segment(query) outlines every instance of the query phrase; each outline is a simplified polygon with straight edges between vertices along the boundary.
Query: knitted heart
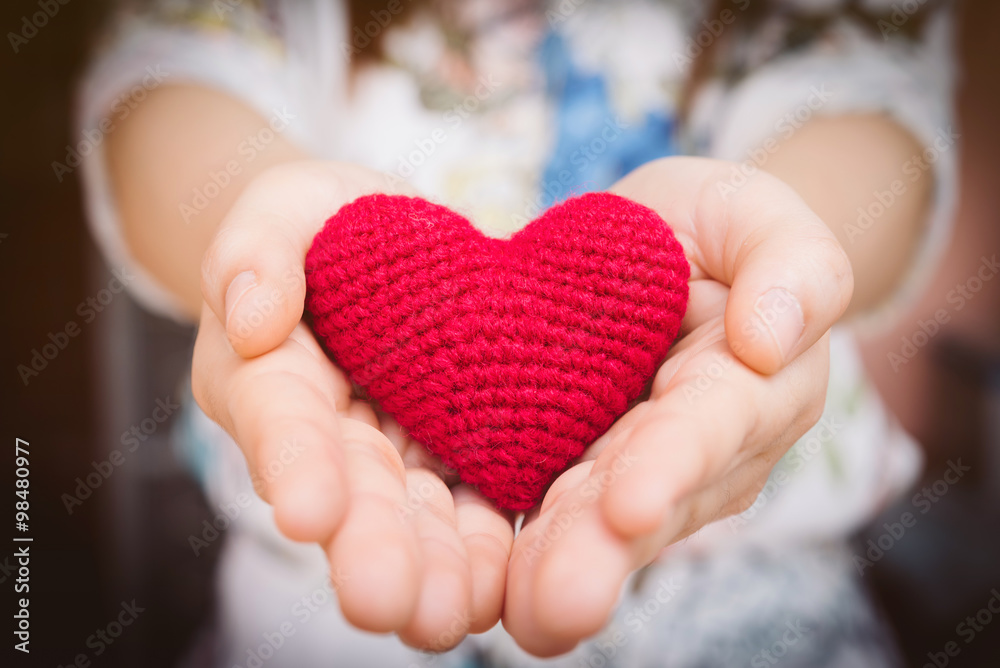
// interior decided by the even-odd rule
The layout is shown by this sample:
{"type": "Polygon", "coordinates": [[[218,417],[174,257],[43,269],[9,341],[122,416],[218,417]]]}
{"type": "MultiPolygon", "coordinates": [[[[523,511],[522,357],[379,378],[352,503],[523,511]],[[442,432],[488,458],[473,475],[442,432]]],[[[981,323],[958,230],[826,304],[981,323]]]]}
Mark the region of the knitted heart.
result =
{"type": "Polygon", "coordinates": [[[417,440],[502,509],[525,510],[538,503],[548,483],[614,422],[643,391],[677,335],[687,304],[689,267],[681,247],[664,221],[652,210],[611,193],[591,193],[555,206],[508,240],[490,239],[453,211],[419,198],[382,195],[363,196],[339,210],[317,235],[306,258],[307,310],[313,329],[334,361],[417,440]]]}

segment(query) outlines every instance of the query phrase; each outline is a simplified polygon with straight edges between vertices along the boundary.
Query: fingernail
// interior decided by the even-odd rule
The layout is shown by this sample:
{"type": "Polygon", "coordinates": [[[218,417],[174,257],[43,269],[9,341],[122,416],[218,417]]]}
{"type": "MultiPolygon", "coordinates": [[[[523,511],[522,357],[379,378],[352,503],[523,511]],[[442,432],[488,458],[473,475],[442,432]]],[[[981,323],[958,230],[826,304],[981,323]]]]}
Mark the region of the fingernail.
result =
{"type": "Polygon", "coordinates": [[[226,327],[229,328],[229,323],[236,308],[243,296],[257,285],[256,276],[255,272],[251,270],[247,270],[242,272],[235,277],[230,284],[227,290],[225,298],[226,320],[226,327]]]}
{"type": "Polygon", "coordinates": [[[762,325],[770,335],[778,348],[783,360],[787,361],[788,356],[798,343],[802,336],[804,329],[804,316],[798,300],[787,290],[783,288],[773,288],[760,297],[755,304],[754,310],[760,320],[762,325]]]}

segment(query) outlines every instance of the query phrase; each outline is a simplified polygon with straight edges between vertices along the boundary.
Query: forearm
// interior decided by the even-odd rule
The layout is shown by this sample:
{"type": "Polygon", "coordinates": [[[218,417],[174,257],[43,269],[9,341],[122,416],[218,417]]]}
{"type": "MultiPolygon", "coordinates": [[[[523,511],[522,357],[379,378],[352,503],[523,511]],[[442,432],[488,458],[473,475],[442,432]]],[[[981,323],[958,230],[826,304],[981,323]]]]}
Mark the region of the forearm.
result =
{"type": "Polygon", "coordinates": [[[913,137],[891,119],[877,114],[814,119],[778,147],[763,167],[792,186],[833,231],[849,256],[855,277],[854,295],[846,315],[862,312],[883,302],[898,286],[913,257],[923,230],[933,183],[933,171],[923,172],[916,178],[904,170],[907,162],[924,150],[913,137]],[[859,208],[870,216],[859,221],[859,208]]]}
{"type": "Polygon", "coordinates": [[[136,260],[179,299],[193,321],[201,311],[200,271],[202,258],[222,219],[248,183],[268,167],[309,157],[269,125],[268,121],[240,102],[220,92],[194,86],[163,86],[153,92],[108,138],[108,166],[126,244],[136,260]]]}

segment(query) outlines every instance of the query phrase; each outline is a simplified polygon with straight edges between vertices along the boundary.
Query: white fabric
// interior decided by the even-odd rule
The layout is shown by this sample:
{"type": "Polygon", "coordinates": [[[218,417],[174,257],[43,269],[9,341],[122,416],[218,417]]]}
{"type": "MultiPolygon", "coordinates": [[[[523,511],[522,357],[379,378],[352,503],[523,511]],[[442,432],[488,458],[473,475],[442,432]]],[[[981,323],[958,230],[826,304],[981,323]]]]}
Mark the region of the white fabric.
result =
{"type": "Polygon", "coordinates": [[[959,133],[954,121],[951,16],[939,13],[926,28],[926,38],[916,45],[895,41],[875,42],[856,25],[842,25],[830,42],[814,46],[805,52],[784,56],[752,74],[726,96],[716,91],[705,94],[696,119],[703,134],[711,137],[708,153],[717,158],[749,163],[758,168],[767,162],[754,159],[752,151],[763,146],[768,139],[788,139],[807,118],[878,112],[890,116],[913,135],[922,147],[937,147],[925,173],[920,162],[900,165],[898,177],[908,186],[916,172],[935,181],[925,230],[910,269],[894,296],[874,312],[864,314],[859,325],[868,331],[888,328],[921,293],[948,245],[957,198],[959,145],[954,136],[959,133]]]}

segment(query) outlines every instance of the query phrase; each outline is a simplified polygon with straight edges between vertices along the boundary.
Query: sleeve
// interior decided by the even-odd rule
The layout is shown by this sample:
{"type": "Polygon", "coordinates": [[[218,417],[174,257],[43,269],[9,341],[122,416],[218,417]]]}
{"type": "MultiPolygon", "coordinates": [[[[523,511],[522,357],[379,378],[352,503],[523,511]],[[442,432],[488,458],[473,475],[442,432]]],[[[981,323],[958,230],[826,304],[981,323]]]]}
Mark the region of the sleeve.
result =
{"type": "MultiPolygon", "coordinates": [[[[103,141],[156,86],[192,82],[223,91],[245,102],[265,118],[293,119],[284,131],[292,140],[309,146],[315,135],[316,107],[306,93],[316,93],[315,72],[302,65],[306,60],[287,49],[286,24],[309,24],[301,15],[312,3],[291,3],[299,10],[280,22],[258,2],[160,2],[143,12],[120,13],[83,77],[77,90],[74,136],[81,140],[72,149],[78,160],[88,223],[99,248],[112,266],[125,267],[137,278],[128,287],[139,303],[157,314],[183,321],[179,300],[131,257],[121,230],[106,163],[103,141]]],[[[308,35],[301,41],[317,42],[308,35]]]]}
{"type": "MultiPolygon", "coordinates": [[[[724,94],[717,86],[695,110],[695,123],[712,124],[707,143],[710,156],[762,167],[769,151],[812,117],[875,112],[889,115],[915,137],[924,149],[901,166],[900,179],[904,185],[928,173],[934,177],[932,201],[918,252],[898,290],[884,304],[860,316],[855,325],[869,329],[884,329],[924,290],[949,240],[958,186],[958,140],[953,111],[954,68],[951,39],[951,11],[947,7],[931,15],[917,40],[909,40],[844,21],[830,33],[807,46],[768,61],[724,94]]],[[[877,221],[880,203],[874,197],[869,209],[856,212],[856,228],[847,228],[848,236],[861,233],[877,221]]]]}

